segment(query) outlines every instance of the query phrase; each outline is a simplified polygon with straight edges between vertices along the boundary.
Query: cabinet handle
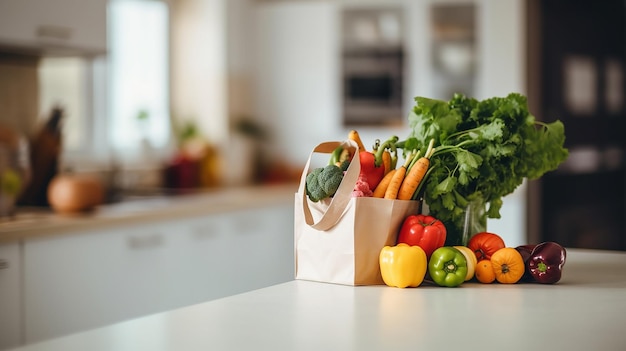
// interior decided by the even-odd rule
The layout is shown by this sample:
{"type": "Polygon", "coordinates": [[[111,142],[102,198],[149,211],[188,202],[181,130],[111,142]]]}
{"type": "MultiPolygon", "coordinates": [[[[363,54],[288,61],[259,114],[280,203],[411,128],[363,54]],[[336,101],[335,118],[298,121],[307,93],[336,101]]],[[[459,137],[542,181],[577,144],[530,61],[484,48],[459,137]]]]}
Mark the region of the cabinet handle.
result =
{"type": "Polygon", "coordinates": [[[161,246],[163,243],[163,239],[161,235],[150,235],[152,236],[132,237],[128,237],[127,242],[129,248],[134,249],[147,249],[161,246]]]}
{"type": "Polygon", "coordinates": [[[192,235],[194,239],[199,240],[209,240],[213,239],[219,235],[219,233],[216,229],[212,228],[206,228],[199,227],[192,229],[192,235]]]}
{"type": "Polygon", "coordinates": [[[50,39],[65,40],[69,40],[72,38],[73,30],[72,28],[68,27],[53,25],[42,25],[37,28],[37,36],[43,39],[47,38],[50,39]]]}
{"type": "Polygon", "coordinates": [[[235,222],[233,226],[236,233],[241,234],[249,234],[247,233],[253,234],[258,232],[260,228],[265,228],[269,224],[261,220],[249,219],[251,220],[244,220],[235,222]]]}
{"type": "Polygon", "coordinates": [[[0,259],[0,269],[8,269],[9,267],[9,261],[5,259],[0,259]]]}

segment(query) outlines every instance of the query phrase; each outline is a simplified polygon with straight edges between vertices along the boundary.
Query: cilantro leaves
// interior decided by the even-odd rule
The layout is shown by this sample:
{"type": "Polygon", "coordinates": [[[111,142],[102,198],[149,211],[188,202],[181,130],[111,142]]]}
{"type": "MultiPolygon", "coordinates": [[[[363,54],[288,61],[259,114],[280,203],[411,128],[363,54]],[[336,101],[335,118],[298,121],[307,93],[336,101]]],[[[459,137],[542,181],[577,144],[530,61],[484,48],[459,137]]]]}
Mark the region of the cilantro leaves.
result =
{"type": "Polygon", "coordinates": [[[565,138],[564,125],[559,121],[548,123],[539,122],[529,113],[526,97],[520,94],[512,93],[505,97],[496,97],[480,101],[457,93],[449,102],[421,97],[415,97],[415,105],[408,116],[411,132],[404,145],[414,145],[420,149],[425,149],[431,139],[435,140],[436,151],[431,158],[431,167],[423,189],[424,198],[431,212],[446,224],[462,229],[466,207],[473,200],[484,200],[488,208],[485,216],[489,218],[500,218],[503,197],[511,193],[526,179],[535,179],[554,169],[568,157],[568,150],[563,147],[565,138]]]}

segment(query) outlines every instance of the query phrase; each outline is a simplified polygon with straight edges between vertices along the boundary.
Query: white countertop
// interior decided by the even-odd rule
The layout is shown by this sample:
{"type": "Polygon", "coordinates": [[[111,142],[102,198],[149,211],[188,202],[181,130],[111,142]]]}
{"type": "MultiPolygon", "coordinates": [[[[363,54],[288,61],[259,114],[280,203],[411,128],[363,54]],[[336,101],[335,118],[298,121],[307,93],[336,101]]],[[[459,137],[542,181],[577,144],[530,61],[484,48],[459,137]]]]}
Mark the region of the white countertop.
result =
{"type": "Polygon", "coordinates": [[[488,285],[470,282],[456,288],[446,288],[424,285],[417,288],[398,289],[385,286],[354,287],[304,281],[294,281],[105,327],[15,349],[20,351],[181,350],[497,350],[623,350],[626,346],[626,253],[570,249],[562,280],[555,285],[527,284],[504,285],[496,283],[488,285]]]}

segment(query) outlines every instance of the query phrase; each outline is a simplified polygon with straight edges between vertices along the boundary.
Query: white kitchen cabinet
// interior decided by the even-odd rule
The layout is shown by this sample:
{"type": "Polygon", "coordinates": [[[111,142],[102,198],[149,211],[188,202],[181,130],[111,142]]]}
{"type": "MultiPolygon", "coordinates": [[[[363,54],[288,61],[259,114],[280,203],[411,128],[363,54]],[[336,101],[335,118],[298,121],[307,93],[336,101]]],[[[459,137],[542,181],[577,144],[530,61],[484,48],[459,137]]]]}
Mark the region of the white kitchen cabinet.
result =
{"type": "Polygon", "coordinates": [[[113,227],[92,232],[26,240],[24,244],[24,314],[25,338],[28,343],[154,313],[209,300],[287,281],[293,279],[293,206],[285,205],[210,214],[206,216],[156,222],[128,227],[113,227]]]}
{"type": "Polygon", "coordinates": [[[19,243],[0,244],[0,345],[0,349],[4,349],[17,346],[21,343],[21,289],[20,284],[21,278],[20,247],[19,243]]]}
{"type": "Polygon", "coordinates": [[[0,0],[0,45],[45,53],[64,53],[101,54],[105,52],[107,47],[107,0],[0,0]]]}
{"type": "Polygon", "coordinates": [[[160,224],[147,226],[117,228],[87,233],[79,233],[56,237],[26,240],[24,246],[24,300],[25,336],[26,342],[33,342],[117,321],[152,312],[148,306],[159,305],[159,300],[163,293],[158,282],[167,280],[171,257],[168,239],[172,236],[167,234],[180,230],[180,226],[160,224]]]}
{"type": "Polygon", "coordinates": [[[226,296],[283,282],[293,279],[294,275],[293,205],[250,209],[226,213],[220,216],[218,221],[214,218],[200,219],[191,223],[187,246],[189,270],[200,275],[192,278],[197,289],[192,299],[198,302],[226,296]],[[219,223],[220,227],[213,229],[212,227],[219,223]]]}

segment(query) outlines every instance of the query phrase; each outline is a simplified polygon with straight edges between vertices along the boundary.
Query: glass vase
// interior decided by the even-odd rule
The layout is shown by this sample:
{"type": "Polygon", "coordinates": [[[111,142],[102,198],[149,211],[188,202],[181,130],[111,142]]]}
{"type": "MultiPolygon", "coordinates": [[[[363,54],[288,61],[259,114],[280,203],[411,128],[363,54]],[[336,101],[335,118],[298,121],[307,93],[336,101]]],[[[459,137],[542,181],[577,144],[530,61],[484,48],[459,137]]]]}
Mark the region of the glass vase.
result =
{"type": "MultiPolygon", "coordinates": [[[[486,203],[481,197],[472,201],[467,205],[465,211],[454,217],[443,221],[447,232],[445,245],[449,246],[456,245],[460,245],[467,246],[470,238],[476,234],[487,230],[486,203]]],[[[440,218],[449,217],[446,215],[439,216],[438,213],[430,211],[430,214],[436,218],[440,218]]]]}
{"type": "Polygon", "coordinates": [[[487,230],[486,205],[485,201],[482,199],[477,199],[470,202],[467,206],[464,214],[463,223],[460,236],[460,245],[467,246],[468,243],[471,237],[476,234],[487,230]]]}

